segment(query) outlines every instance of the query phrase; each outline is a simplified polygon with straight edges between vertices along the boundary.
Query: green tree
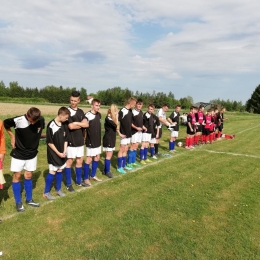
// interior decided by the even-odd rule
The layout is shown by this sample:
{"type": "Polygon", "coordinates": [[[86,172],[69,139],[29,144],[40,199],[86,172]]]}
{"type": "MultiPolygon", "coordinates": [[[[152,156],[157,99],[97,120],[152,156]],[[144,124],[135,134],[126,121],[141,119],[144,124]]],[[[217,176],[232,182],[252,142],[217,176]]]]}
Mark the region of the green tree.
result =
{"type": "Polygon", "coordinates": [[[260,111],[260,85],[258,85],[252,94],[250,99],[247,100],[246,105],[246,111],[256,113],[258,113],[259,115],[260,111]]]}

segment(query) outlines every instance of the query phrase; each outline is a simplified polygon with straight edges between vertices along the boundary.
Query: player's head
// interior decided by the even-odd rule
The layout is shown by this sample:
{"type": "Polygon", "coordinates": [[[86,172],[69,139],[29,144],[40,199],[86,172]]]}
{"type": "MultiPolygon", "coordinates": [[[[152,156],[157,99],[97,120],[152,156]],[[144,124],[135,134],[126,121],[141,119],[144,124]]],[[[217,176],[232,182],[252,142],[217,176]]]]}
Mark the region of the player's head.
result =
{"type": "Polygon", "coordinates": [[[78,105],[80,101],[80,92],[78,91],[74,91],[71,93],[70,100],[71,108],[77,108],[78,105]]]}
{"type": "Polygon", "coordinates": [[[31,107],[27,112],[26,116],[29,122],[32,124],[36,123],[39,119],[41,115],[41,111],[37,108],[35,107],[31,107]]]}
{"type": "Polygon", "coordinates": [[[181,110],[181,104],[180,106],[179,104],[175,106],[175,111],[178,112],[181,110]]]}
{"type": "Polygon", "coordinates": [[[167,112],[169,108],[169,106],[166,102],[164,105],[163,103],[162,110],[165,112],[167,112]]]}
{"type": "Polygon", "coordinates": [[[199,107],[199,111],[202,112],[204,111],[204,106],[200,105],[199,107]]]}
{"type": "Polygon", "coordinates": [[[226,109],[224,106],[221,110],[222,114],[223,113],[227,110],[226,109]]]}
{"type": "Polygon", "coordinates": [[[107,112],[107,116],[111,117],[113,121],[117,124],[118,124],[118,107],[114,104],[112,104],[108,110],[107,112]]]}
{"type": "Polygon", "coordinates": [[[69,112],[68,108],[64,107],[61,107],[58,111],[58,117],[60,122],[64,122],[67,121],[69,116],[70,116],[70,110],[69,112]]]}
{"type": "Polygon", "coordinates": [[[218,114],[219,111],[218,108],[215,108],[214,110],[215,114],[218,114]]]}
{"type": "Polygon", "coordinates": [[[136,104],[137,100],[133,97],[130,97],[127,101],[126,107],[127,106],[129,108],[134,108],[136,104]]]}
{"type": "Polygon", "coordinates": [[[135,107],[137,110],[141,110],[143,105],[143,100],[141,99],[137,99],[135,107]]]}
{"type": "Polygon", "coordinates": [[[98,112],[100,108],[100,104],[101,104],[100,100],[99,100],[95,98],[94,98],[91,103],[92,110],[95,112],[98,112]]]}
{"type": "Polygon", "coordinates": [[[211,109],[208,109],[207,112],[208,115],[211,115],[212,111],[211,109]]]}
{"type": "Polygon", "coordinates": [[[190,113],[194,113],[195,109],[194,106],[191,106],[190,109],[190,113]]]}
{"type": "Polygon", "coordinates": [[[198,107],[196,106],[194,106],[194,112],[197,113],[198,111],[198,107]]]}
{"type": "Polygon", "coordinates": [[[155,106],[153,104],[149,104],[148,109],[148,113],[153,114],[154,112],[155,106]]]}

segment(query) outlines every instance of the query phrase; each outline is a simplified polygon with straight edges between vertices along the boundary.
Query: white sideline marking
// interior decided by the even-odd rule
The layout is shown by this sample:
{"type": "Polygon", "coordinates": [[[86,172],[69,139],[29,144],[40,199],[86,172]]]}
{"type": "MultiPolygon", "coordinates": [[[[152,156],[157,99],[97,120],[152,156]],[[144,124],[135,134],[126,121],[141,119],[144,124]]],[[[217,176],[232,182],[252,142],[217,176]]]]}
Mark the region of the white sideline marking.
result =
{"type": "Polygon", "coordinates": [[[206,151],[210,153],[225,154],[236,156],[240,156],[254,158],[260,158],[260,156],[250,155],[246,154],[242,154],[227,152],[221,152],[210,150],[209,150],[204,149],[200,151],[206,151]]]}
{"type": "Polygon", "coordinates": [[[240,134],[247,131],[254,129],[260,126],[260,124],[256,126],[251,128],[246,129],[237,133],[238,134],[240,134]]]}

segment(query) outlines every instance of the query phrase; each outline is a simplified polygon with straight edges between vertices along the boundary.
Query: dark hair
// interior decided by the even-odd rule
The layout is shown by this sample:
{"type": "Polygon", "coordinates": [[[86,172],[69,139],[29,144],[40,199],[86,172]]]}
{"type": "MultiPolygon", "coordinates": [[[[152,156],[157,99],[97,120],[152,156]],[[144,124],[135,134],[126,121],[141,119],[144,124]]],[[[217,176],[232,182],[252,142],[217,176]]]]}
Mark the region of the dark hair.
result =
{"type": "Polygon", "coordinates": [[[95,105],[93,104],[96,103],[100,104],[101,103],[99,99],[94,98],[91,103],[91,105],[95,105]]]}
{"type": "Polygon", "coordinates": [[[140,99],[137,99],[136,103],[143,103],[143,100],[139,98],[140,99]]]}
{"type": "Polygon", "coordinates": [[[149,103],[148,108],[150,107],[155,108],[154,104],[150,104],[149,103]]]}
{"type": "Polygon", "coordinates": [[[205,106],[201,105],[200,104],[199,109],[204,108],[204,107],[205,106]]]}
{"type": "Polygon", "coordinates": [[[60,109],[58,111],[58,115],[62,114],[63,115],[70,115],[70,112],[68,108],[66,107],[60,107],[60,109]]]}
{"type": "Polygon", "coordinates": [[[41,112],[38,108],[34,107],[31,107],[27,112],[27,116],[31,118],[33,121],[37,121],[40,117],[41,116],[41,112]]]}
{"type": "Polygon", "coordinates": [[[80,92],[78,91],[72,91],[71,96],[74,97],[80,97],[80,92]]]}
{"type": "Polygon", "coordinates": [[[174,107],[176,108],[180,107],[181,109],[181,105],[179,104],[174,107]]]}
{"type": "Polygon", "coordinates": [[[166,103],[164,103],[162,107],[166,107],[165,106],[169,108],[169,105],[166,103]]]}

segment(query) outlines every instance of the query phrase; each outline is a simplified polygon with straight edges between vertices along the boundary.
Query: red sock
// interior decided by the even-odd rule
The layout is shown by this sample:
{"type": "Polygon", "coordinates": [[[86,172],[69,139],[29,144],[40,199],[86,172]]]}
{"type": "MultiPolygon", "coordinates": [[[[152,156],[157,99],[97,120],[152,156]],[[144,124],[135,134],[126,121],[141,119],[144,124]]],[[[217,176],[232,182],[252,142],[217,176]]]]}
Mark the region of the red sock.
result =
{"type": "Polygon", "coordinates": [[[205,142],[205,135],[202,135],[201,140],[201,142],[205,142]]]}
{"type": "Polygon", "coordinates": [[[187,147],[188,145],[189,147],[189,138],[187,136],[185,142],[187,147]]]}
{"type": "Polygon", "coordinates": [[[225,134],[225,138],[228,139],[233,139],[233,135],[229,135],[225,134]]]}
{"type": "Polygon", "coordinates": [[[190,140],[190,144],[188,145],[192,146],[194,141],[194,137],[191,137],[190,140]]]}
{"type": "Polygon", "coordinates": [[[218,132],[217,138],[220,138],[221,136],[221,132],[218,132]]]}
{"type": "Polygon", "coordinates": [[[205,143],[207,143],[209,138],[209,136],[207,134],[205,137],[205,143]]]}
{"type": "Polygon", "coordinates": [[[214,142],[213,141],[213,134],[210,134],[209,137],[210,143],[214,142]]]}

